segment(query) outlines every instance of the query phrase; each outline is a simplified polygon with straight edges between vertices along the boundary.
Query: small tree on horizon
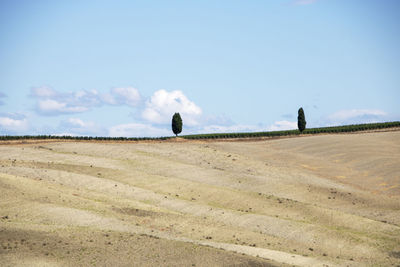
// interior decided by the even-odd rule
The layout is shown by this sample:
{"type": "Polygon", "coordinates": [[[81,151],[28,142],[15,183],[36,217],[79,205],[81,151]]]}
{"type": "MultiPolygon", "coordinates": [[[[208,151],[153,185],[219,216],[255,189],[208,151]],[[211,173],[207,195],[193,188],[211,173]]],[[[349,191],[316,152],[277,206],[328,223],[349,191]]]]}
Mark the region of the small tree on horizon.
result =
{"type": "Polygon", "coordinates": [[[172,130],[175,135],[178,136],[178,134],[182,132],[182,121],[181,117],[179,113],[175,113],[172,118],[172,130]]]}
{"type": "Polygon", "coordinates": [[[303,132],[305,130],[306,126],[306,122],[303,108],[301,107],[298,111],[298,128],[300,132],[303,132]]]}

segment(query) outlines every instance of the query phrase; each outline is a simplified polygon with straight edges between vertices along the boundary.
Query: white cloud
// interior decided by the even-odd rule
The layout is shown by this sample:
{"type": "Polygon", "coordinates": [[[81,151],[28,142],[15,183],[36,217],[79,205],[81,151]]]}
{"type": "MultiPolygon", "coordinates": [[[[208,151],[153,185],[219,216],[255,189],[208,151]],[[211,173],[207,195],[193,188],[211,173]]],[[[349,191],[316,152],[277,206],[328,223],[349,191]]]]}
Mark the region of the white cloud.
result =
{"type": "Polygon", "coordinates": [[[126,105],[130,106],[135,107],[139,105],[142,99],[138,89],[131,87],[118,87],[110,90],[110,93],[106,93],[101,95],[101,100],[105,103],[111,105],[126,105]]]}
{"type": "Polygon", "coordinates": [[[47,99],[45,100],[41,100],[38,102],[38,106],[40,110],[45,111],[60,110],[65,108],[66,104],[64,103],[60,103],[57,101],[51,99],[47,99]]]}
{"type": "Polygon", "coordinates": [[[36,87],[31,89],[31,96],[40,97],[52,97],[58,94],[57,93],[57,92],[51,88],[47,87],[36,87]]]}
{"type": "Polygon", "coordinates": [[[383,111],[378,109],[353,109],[351,110],[342,110],[337,112],[333,114],[328,117],[329,119],[334,120],[342,121],[359,117],[368,116],[378,116],[376,117],[388,115],[383,111]]]}
{"type": "Polygon", "coordinates": [[[38,87],[36,88],[32,88],[30,96],[37,99],[36,108],[37,112],[43,115],[55,115],[85,112],[95,107],[99,107],[103,105],[120,105],[137,106],[141,100],[138,90],[132,87],[116,88],[111,89],[109,93],[101,94],[95,90],[81,90],[74,92],[71,91],[67,92],[59,92],[51,88],[45,87],[38,87]]]}
{"type": "Polygon", "coordinates": [[[273,125],[269,126],[267,130],[270,131],[275,131],[288,130],[297,129],[297,123],[296,121],[294,122],[284,120],[282,121],[275,121],[273,125]]]}
{"type": "Polygon", "coordinates": [[[51,115],[56,115],[60,113],[76,113],[83,112],[88,110],[88,108],[83,106],[73,106],[66,104],[68,103],[59,102],[56,100],[50,99],[46,99],[44,100],[39,100],[37,104],[37,106],[41,113],[51,115]]]}
{"type": "Polygon", "coordinates": [[[329,126],[342,125],[352,124],[369,123],[389,121],[393,119],[391,116],[382,110],[376,109],[353,109],[349,110],[341,110],[334,113],[322,119],[320,124],[329,126]]]}
{"type": "Polygon", "coordinates": [[[95,90],[88,91],[86,90],[82,90],[75,92],[67,92],[65,93],[56,91],[50,88],[44,87],[40,87],[36,88],[31,88],[31,97],[37,98],[36,107],[37,112],[43,115],[55,115],[75,113],[79,113],[87,111],[91,108],[95,106],[99,106],[101,103],[98,92],[95,90]]]}
{"type": "Polygon", "coordinates": [[[82,121],[81,119],[77,118],[70,118],[67,120],[67,124],[68,124],[73,127],[86,127],[94,123],[87,123],[82,121]]]}
{"type": "Polygon", "coordinates": [[[101,95],[101,101],[106,104],[111,105],[117,105],[117,102],[115,98],[112,94],[108,93],[106,93],[101,95]]]}
{"type": "Polygon", "coordinates": [[[154,126],[148,124],[134,123],[129,123],[131,124],[126,124],[116,125],[110,128],[109,131],[109,136],[114,137],[151,137],[170,136],[172,135],[172,131],[170,129],[154,127],[154,126]]]}
{"type": "Polygon", "coordinates": [[[27,120],[24,116],[12,114],[0,114],[0,126],[2,134],[20,133],[29,129],[29,124],[27,120]]]}
{"type": "Polygon", "coordinates": [[[61,122],[59,126],[59,131],[70,133],[75,133],[72,135],[97,135],[97,136],[106,134],[106,132],[102,127],[91,121],[83,121],[82,119],[76,118],[70,118],[66,120],[61,122]]]}
{"type": "Polygon", "coordinates": [[[340,110],[335,112],[331,114],[321,116],[319,119],[315,120],[310,119],[310,122],[307,118],[307,114],[306,112],[307,127],[311,128],[316,127],[324,127],[346,125],[355,124],[372,123],[394,121],[398,121],[400,117],[398,114],[391,114],[384,111],[380,109],[350,109],[346,110],[340,110]]]}
{"type": "Polygon", "coordinates": [[[297,122],[285,121],[277,121],[272,125],[268,127],[266,127],[262,125],[242,125],[238,124],[228,125],[208,125],[203,127],[199,129],[195,129],[197,133],[225,133],[248,132],[252,132],[275,131],[297,129],[297,122]]]}
{"type": "Polygon", "coordinates": [[[140,103],[141,99],[140,93],[139,92],[136,88],[130,87],[120,87],[116,88],[111,89],[111,95],[114,95],[117,103],[120,104],[125,104],[131,106],[136,106],[140,103]]]}
{"type": "Polygon", "coordinates": [[[179,112],[185,124],[191,126],[198,125],[200,117],[202,113],[201,108],[197,106],[194,102],[190,101],[182,92],[177,90],[169,92],[163,89],[155,92],[151,97],[146,103],[146,108],[142,113],[142,117],[146,120],[153,123],[160,124],[165,124],[170,123],[172,117],[175,112],[179,112]]]}
{"type": "Polygon", "coordinates": [[[198,133],[228,133],[245,132],[249,132],[262,131],[263,129],[264,128],[258,126],[252,125],[232,125],[228,126],[224,125],[208,125],[198,130],[198,133]]]}

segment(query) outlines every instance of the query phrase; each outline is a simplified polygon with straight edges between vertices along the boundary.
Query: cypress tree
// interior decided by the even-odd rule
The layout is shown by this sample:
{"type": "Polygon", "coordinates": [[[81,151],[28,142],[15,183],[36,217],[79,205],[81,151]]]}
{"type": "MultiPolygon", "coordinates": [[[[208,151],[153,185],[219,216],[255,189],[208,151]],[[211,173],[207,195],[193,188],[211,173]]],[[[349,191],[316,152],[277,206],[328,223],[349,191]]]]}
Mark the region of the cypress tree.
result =
{"type": "Polygon", "coordinates": [[[179,113],[175,113],[172,118],[172,129],[173,133],[177,136],[182,130],[182,121],[181,117],[179,113]]]}
{"type": "Polygon", "coordinates": [[[305,130],[306,126],[306,122],[303,108],[301,107],[298,111],[298,128],[300,132],[303,132],[305,130]]]}

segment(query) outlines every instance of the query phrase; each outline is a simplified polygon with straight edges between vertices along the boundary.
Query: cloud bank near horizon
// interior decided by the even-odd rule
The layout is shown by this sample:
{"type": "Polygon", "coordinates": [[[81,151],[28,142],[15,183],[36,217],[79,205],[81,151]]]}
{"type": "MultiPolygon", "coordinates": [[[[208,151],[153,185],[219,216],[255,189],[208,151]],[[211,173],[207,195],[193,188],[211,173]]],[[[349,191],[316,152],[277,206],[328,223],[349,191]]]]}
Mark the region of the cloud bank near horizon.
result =
{"type": "Polygon", "coordinates": [[[385,111],[377,109],[352,109],[348,110],[340,110],[328,116],[325,120],[327,125],[332,126],[340,124],[350,124],[369,123],[382,122],[391,120],[391,117],[385,111]]]}
{"type": "Polygon", "coordinates": [[[0,134],[22,134],[26,132],[27,131],[29,131],[30,127],[29,123],[25,115],[17,113],[0,113],[0,134]]]}
{"type": "MultiPolygon", "coordinates": [[[[186,96],[183,91],[178,90],[168,91],[164,89],[157,90],[149,97],[143,97],[137,88],[131,87],[115,87],[105,93],[94,90],[84,90],[61,92],[49,87],[33,87],[30,92],[29,97],[34,100],[33,110],[36,116],[43,119],[60,117],[58,124],[40,129],[33,124],[27,116],[22,113],[0,113],[0,120],[1,134],[41,134],[87,136],[134,137],[152,137],[172,135],[170,125],[172,116],[175,112],[179,112],[183,119],[184,127],[183,134],[248,132],[290,130],[298,128],[294,116],[282,115],[283,120],[278,120],[268,125],[262,124],[253,125],[237,124],[230,118],[226,116],[204,114],[202,108],[186,96]],[[133,121],[106,126],[101,124],[101,119],[95,121],[83,118],[85,114],[103,106],[116,107],[123,106],[135,111],[133,121]]],[[[322,118],[317,122],[308,123],[309,127],[316,127],[349,124],[388,121],[394,117],[379,109],[350,109],[348,110],[340,110],[322,118]]],[[[0,100],[7,97],[0,93],[0,100]]]]}

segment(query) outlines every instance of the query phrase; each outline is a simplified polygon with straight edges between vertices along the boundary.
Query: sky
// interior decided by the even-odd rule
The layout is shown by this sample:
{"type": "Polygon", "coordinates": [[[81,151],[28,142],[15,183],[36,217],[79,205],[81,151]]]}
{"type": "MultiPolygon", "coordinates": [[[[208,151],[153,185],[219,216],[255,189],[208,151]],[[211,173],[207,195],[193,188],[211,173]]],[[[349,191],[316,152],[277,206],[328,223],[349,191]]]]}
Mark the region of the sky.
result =
{"type": "Polygon", "coordinates": [[[179,112],[183,121],[182,134],[281,130],[297,128],[297,110],[303,106],[308,127],[317,127],[358,123],[400,121],[400,0],[248,0],[219,0],[185,1],[181,0],[103,1],[0,0],[0,135],[39,135],[122,136],[172,136],[171,120],[174,113],[179,112]]]}

